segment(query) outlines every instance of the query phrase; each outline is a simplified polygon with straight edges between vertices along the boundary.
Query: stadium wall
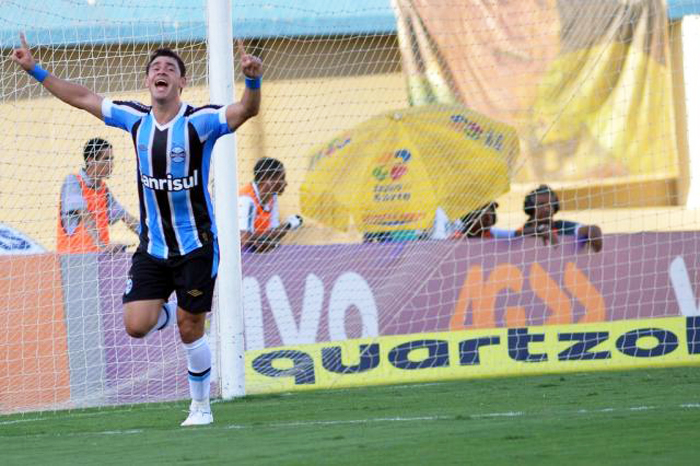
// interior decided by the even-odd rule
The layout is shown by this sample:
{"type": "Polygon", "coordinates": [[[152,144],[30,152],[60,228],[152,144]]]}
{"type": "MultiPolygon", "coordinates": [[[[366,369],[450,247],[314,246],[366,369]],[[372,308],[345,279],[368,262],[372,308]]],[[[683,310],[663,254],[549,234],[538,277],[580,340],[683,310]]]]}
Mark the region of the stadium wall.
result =
{"type": "Polygon", "coordinates": [[[0,347],[3,351],[0,360],[0,412],[7,412],[16,407],[29,408],[39,408],[43,406],[60,406],[71,399],[69,362],[71,356],[69,352],[68,323],[65,318],[64,307],[64,289],[61,285],[61,266],[56,254],[40,254],[28,256],[0,256],[0,347]]]}
{"type": "MultiPolygon", "coordinates": [[[[282,246],[273,254],[243,254],[247,381],[248,393],[383,383],[582,370],[600,370],[700,363],[700,314],[692,284],[700,282],[700,232],[613,235],[606,239],[608,253],[591,255],[570,240],[555,248],[536,245],[534,239],[499,241],[426,242],[418,251],[404,243],[362,245],[349,250],[341,246],[282,246]],[[564,352],[578,342],[582,344],[572,354],[564,352]],[[488,256],[494,259],[485,265],[479,258],[488,256]],[[390,361],[408,361],[406,368],[390,361]],[[298,369],[311,366],[313,374],[298,369]],[[528,354],[546,354],[530,360],[528,354]],[[319,257],[334,258],[330,264],[319,257]]],[[[188,393],[184,358],[176,330],[172,327],[142,340],[131,339],[123,330],[121,297],[129,265],[128,253],[105,258],[97,254],[64,256],[44,255],[0,258],[4,330],[0,335],[0,345],[7,353],[0,366],[0,409],[86,406],[181,399],[188,393]]]]}

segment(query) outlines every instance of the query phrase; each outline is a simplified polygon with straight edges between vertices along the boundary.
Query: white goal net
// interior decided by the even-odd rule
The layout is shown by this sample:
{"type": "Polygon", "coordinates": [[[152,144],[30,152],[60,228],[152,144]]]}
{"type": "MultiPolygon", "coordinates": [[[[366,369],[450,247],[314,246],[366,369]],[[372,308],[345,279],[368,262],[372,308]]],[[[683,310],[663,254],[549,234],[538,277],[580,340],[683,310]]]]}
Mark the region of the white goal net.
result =
{"type": "MultiPolygon", "coordinates": [[[[281,1],[233,0],[233,37],[242,39],[247,52],[264,60],[262,111],[237,131],[238,186],[247,197],[270,196],[271,227],[299,214],[304,222],[277,242],[247,244],[242,256],[242,304],[245,329],[245,382],[247,393],[518,374],[694,363],[700,352],[697,288],[698,217],[693,208],[693,141],[688,126],[700,105],[688,72],[698,17],[671,14],[663,0],[526,0],[514,2],[413,0],[281,1]],[[287,185],[283,192],[254,168],[266,156],[284,164],[287,185]]],[[[125,252],[59,252],[63,206],[70,201],[65,185],[84,169],[84,144],[93,137],[109,141],[114,151],[114,169],[106,182],[120,209],[139,217],[134,148],[129,135],[57,100],[9,59],[22,30],[42,66],[59,77],[83,84],[109,99],[151,102],[143,81],[149,53],[169,46],[185,60],[188,81],[182,100],[197,106],[209,103],[206,1],[59,0],[40,2],[0,1],[0,165],[0,413],[187,399],[187,367],[177,332],[173,327],[136,341],[123,328],[121,298],[137,238],[114,212],[109,242],[126,246],[125,252]]],[[[251,234],[262,233],[266,226],[238,209],[238,199],[213,199],[225,204],[251,234]]],[[[219,337],[216,302],[207,333],[216,353],[219,337]]],[[[236,98],[244,87],[236,55],[236,98]]],[[[213,388],[219,394],[218,374],[228,368],[216,367],[213,388]]]]}

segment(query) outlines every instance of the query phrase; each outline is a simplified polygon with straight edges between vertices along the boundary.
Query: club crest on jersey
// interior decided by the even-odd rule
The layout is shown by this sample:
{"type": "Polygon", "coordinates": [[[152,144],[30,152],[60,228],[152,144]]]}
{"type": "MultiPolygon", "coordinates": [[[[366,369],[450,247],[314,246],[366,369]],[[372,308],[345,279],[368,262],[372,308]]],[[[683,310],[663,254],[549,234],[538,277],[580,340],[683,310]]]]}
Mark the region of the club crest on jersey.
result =
{"type": "Polygon", "coordinates": [[[174,178],[171,174],[167,174],[165,178],[157,178],[142,174],[141,179],[142,185],[153,190],[168,191],[177,191],[188,190],[198,186],[198,170],[194,170],[194,174],[188,177],[174,178]]]}
{"type": "Polygon", "coordinates": [[[186,152],[184,148],[180,146],[173,146],[170,152],[170,157],[172,162],[177,163],[181,163],[185,161],[186,156],[186,152]]]}

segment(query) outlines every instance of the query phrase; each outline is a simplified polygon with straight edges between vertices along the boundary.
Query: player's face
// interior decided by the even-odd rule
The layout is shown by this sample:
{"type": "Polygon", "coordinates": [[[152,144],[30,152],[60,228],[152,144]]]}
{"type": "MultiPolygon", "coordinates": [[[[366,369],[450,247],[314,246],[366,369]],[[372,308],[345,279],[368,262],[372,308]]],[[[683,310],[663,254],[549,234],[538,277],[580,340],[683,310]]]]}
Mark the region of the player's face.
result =
{"type": "Polygon", "coordinates": [[[174,58],[166,56],[159,56],[150,65],[146,79],[146,84],[150,92],[153,99],[161,102],[179,98],[180,93],[186,84],[186,79],[181,76],[180,70],[177,62],[174,58]]]}

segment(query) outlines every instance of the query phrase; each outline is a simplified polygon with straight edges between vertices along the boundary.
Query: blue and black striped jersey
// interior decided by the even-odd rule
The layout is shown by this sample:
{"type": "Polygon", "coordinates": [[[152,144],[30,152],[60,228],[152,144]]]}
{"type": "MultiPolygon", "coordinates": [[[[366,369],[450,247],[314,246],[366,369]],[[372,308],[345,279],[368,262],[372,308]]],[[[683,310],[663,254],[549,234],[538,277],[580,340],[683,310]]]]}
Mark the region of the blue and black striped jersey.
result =
{"type": "Polygon", "coordinates": [[[208,189],[208,183],[212,150],[217,139],[230,132],[225,115],[225,107],[210,105],[196,108],[183,103],[176,117],[165,125],[157,124],[150,107],[136,102],[112,101],[104,98],[102,106],[103,119],[107,125],[123,129],[131,134],[136,153],[141,230],[139,248],[153,256],[162,259],[179,257],[215,240],[217,234],[212,203],[208,189]]]}

